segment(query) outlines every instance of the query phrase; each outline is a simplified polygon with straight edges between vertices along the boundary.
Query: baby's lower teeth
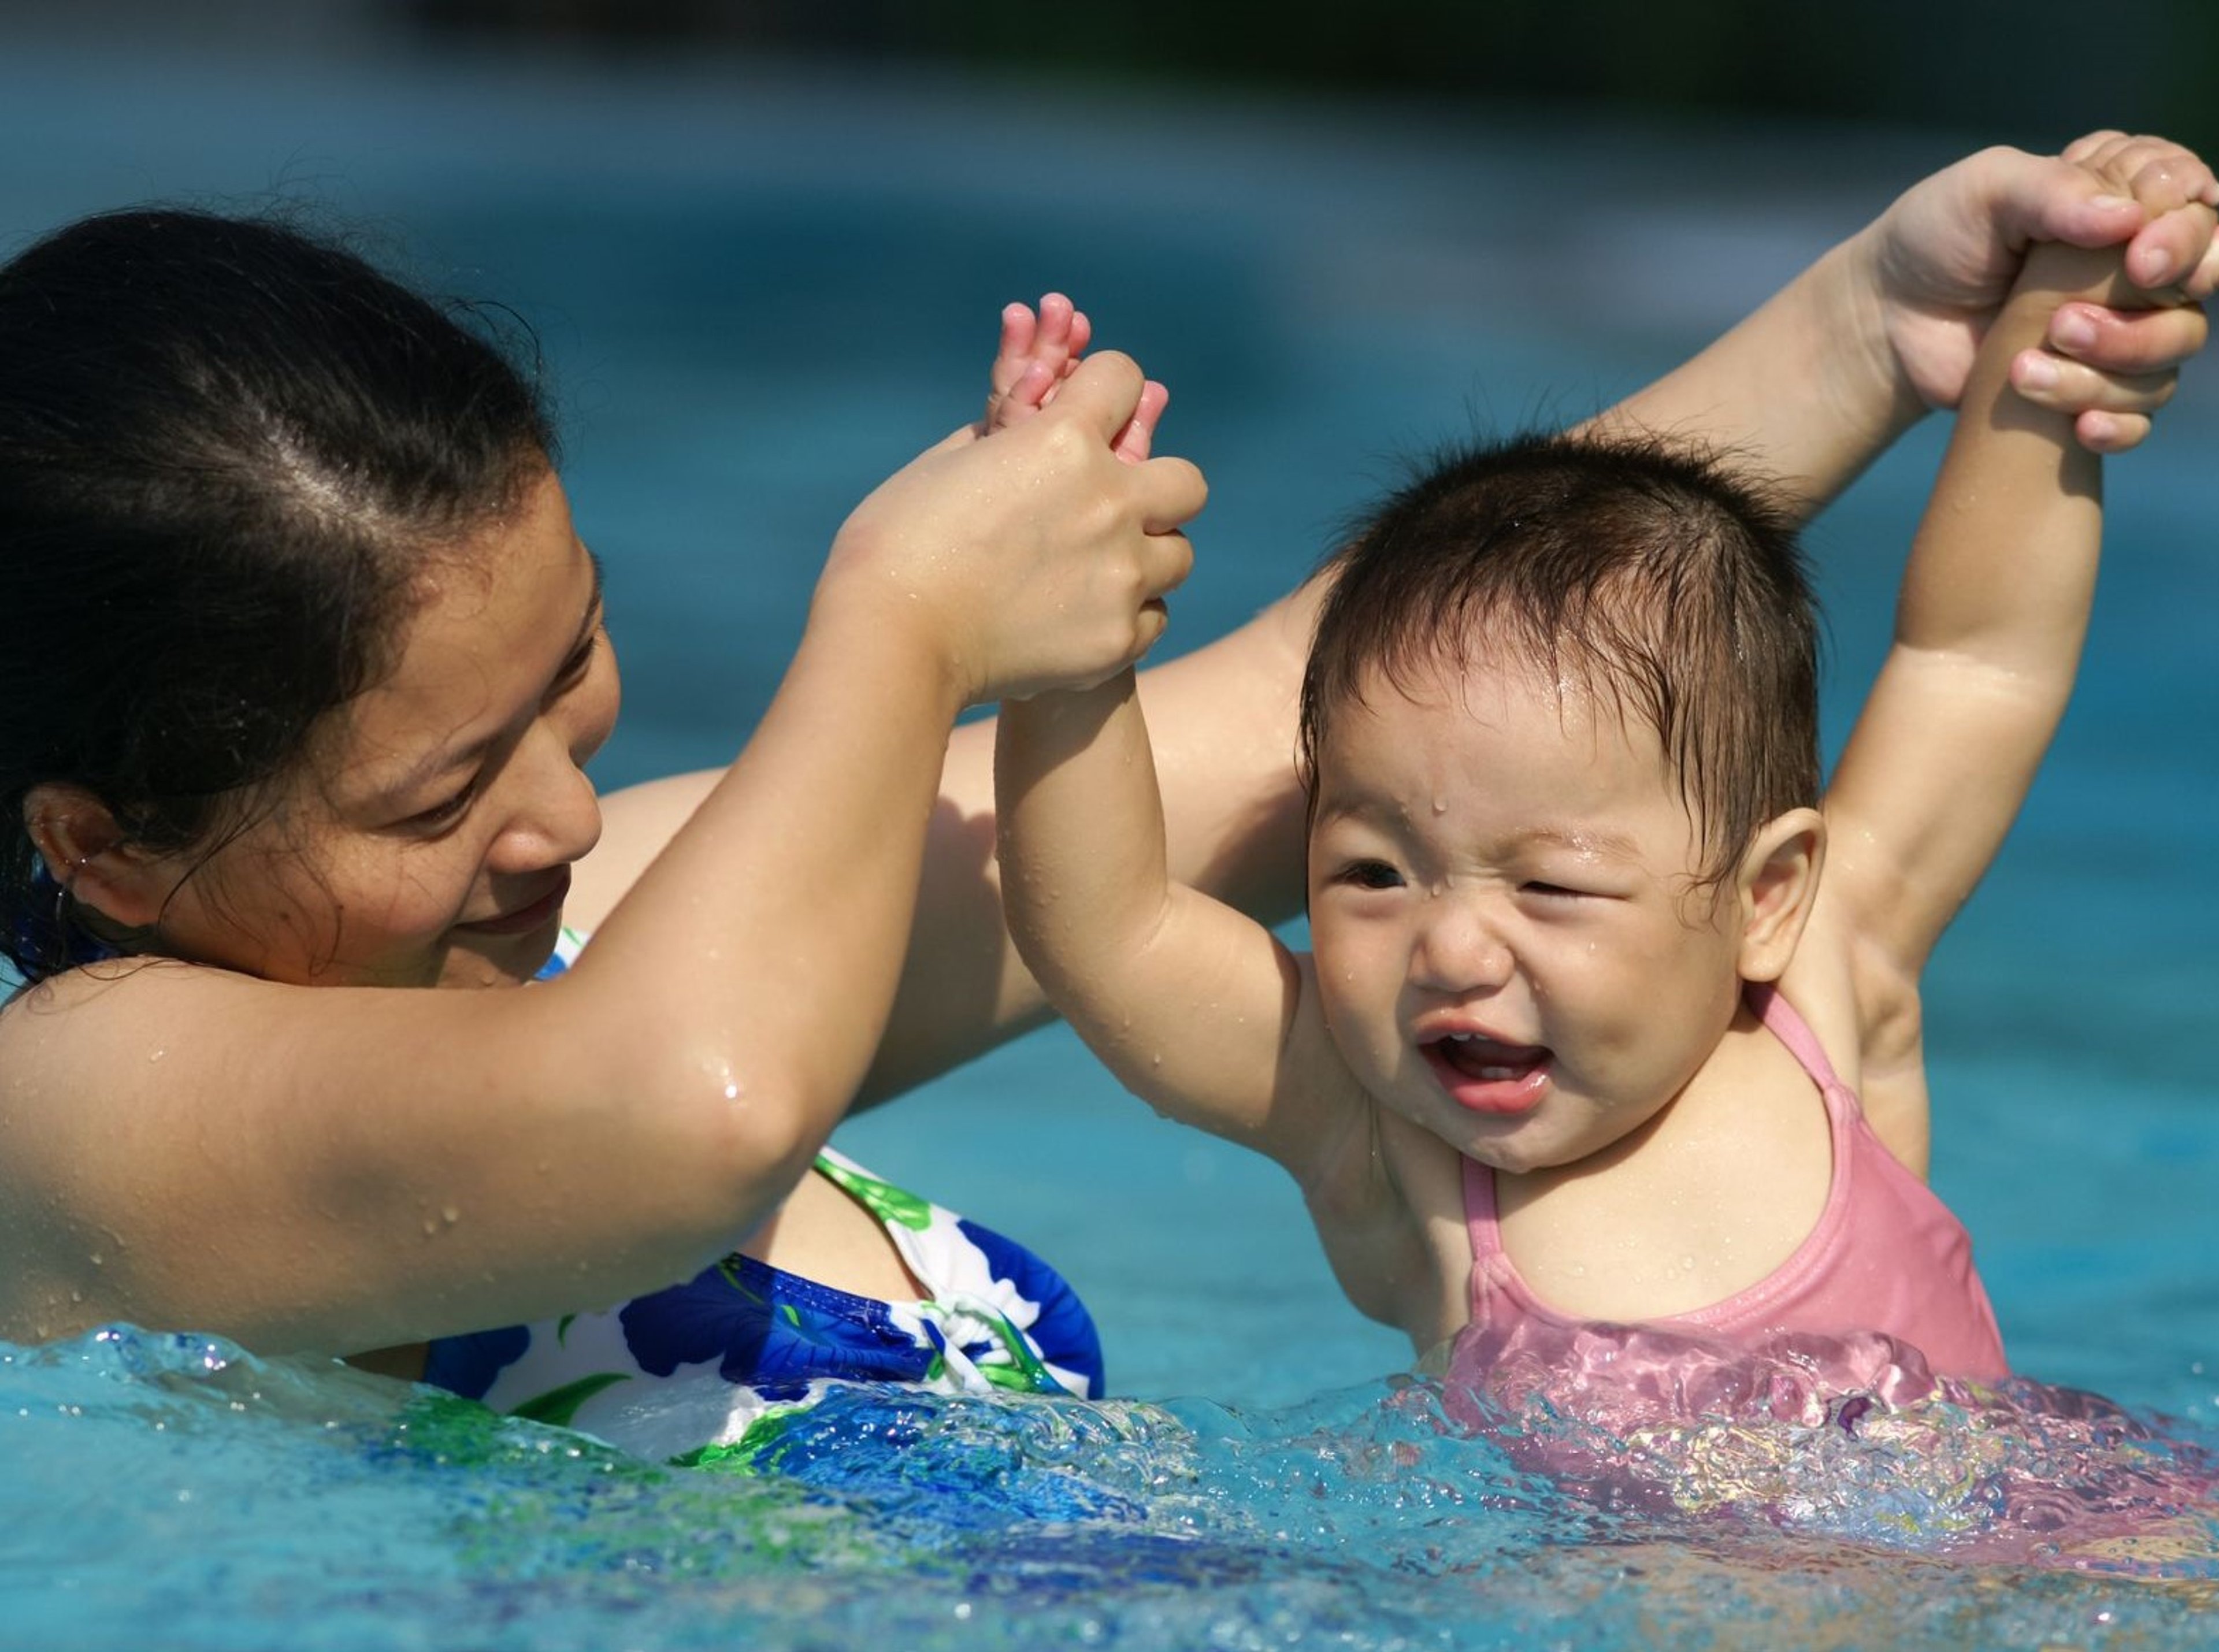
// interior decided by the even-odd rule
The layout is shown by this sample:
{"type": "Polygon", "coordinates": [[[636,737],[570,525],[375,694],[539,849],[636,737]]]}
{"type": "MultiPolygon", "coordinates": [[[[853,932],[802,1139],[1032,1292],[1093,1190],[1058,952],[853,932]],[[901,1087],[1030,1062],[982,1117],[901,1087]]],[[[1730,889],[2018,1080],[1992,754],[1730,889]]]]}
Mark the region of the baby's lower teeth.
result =
{"type": "Polygon", "coordinates": [[[1498,1081],[1507,1080],[1514,1076],[1514,1069],[1504,1066],[1482,1066],[1480,1071],[1480,1077],[1485,1081],[1498,1081]]]}

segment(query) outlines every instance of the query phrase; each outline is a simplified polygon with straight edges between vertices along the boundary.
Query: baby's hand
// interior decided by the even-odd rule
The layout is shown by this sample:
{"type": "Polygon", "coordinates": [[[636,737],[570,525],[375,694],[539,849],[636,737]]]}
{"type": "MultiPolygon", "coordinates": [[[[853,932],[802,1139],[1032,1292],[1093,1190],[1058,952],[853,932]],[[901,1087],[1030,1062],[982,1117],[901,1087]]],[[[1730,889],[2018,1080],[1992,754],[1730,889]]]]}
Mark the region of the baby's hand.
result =
{"type": "MultiPolygon", "coordinates": [[[[1010,303],[1002,313],[999,346],[990,372],[990,394],[978,432],[983,436],[1020,422],[1047,405],[1076,368],[1092,337],[1089,319],[1060,293],[1044,295],[1037,313],[1022,303],[1010,303]]],[[[1137,463],[1149,456],[1153,432],[1168,400],[1168,391],[1161,383],[1149,380],[1131,421],[1118,434],[1111,446],[1119,457],[1137,463]]]]}

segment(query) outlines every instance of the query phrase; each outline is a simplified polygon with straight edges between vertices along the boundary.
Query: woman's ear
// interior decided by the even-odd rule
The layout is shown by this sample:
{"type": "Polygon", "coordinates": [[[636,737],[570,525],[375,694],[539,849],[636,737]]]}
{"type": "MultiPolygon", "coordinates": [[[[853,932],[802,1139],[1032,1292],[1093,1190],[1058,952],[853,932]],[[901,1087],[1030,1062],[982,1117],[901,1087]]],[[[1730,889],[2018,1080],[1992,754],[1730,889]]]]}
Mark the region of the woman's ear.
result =
{"type": "Polygon", "coordinates": [[[66,890],[78,905],[125,930],[151,928],[156,922],[177,879],[165,858],[153,856],[129,842],[109,807],[81,786],[62,783],[43,783],[30,788],[22,807],[26,830],[54,881],[66,890]]]}
{"type": "Polygon", "coordinates": [[[1740,976],[1748,982],[1778,981],[1792,959],[1813,907],[1824,852],[1825,829],[1823,817],[1816,809],[1798,808],[1774,818],[1762,826],[1742,860],[1737,876],[1737,906],[1741,920],[1740,976]]]}

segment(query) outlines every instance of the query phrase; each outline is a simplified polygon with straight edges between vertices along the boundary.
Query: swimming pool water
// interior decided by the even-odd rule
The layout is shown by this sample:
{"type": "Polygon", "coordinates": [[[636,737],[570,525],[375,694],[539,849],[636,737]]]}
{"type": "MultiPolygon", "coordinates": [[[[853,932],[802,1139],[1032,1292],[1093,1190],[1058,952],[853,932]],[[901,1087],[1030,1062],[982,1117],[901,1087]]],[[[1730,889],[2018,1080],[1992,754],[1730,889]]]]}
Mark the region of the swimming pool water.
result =
{"type": "MultiPolygon", "coordinates": [[[[1799,1516],[1598,1508],[1522,1463],[1514,1441],[1553,1424],[1512,1418],[1493,1434],[1445,1425],[1439,1389],[1399,1377],[1408,1351],[1340,1303],[1285,1179],[1122,1098],[1065,1034],[1043,1034],[842,1131],[850,1152],[1036,1245],[1070,1273],[1103,1320],[1118,1402],[1015,1406],[858,1394],[817,1414],[766,1477],[687,1475],[353,1374],[131,1333],[8,1354],[0,1371],[0,1593],[11,1642],[67,1646],[818,1646],[2203,1645],[2210,1568],[2150,1559],[2162,1582],[1980,1556],[1962,1514],[2036,1481],[2114,1498],[2189,1483],[2219,1424],[2219,1135],[2205,1060],[2219,997],[2208,850],[2219,803],[2207,620],[2219,593],[2205,467],[2219,399],[2192,381],[2152,450],[2112,468],[2112,550],[2083,690],[2022,827],[1930,976],[1938,1185],[1970,1225],[2018,1368],[2160,1418],[2156,1444],[2084,1438],[2036,1407],[2005,1430],[1934,1430],[1922,1450],[1843,1430],[1680,1441],[1682,1466],[1767,1454],[1767,1482],[1799,1516]],[[2015,1467],[1947,1455],[1974,1438],[2020,1451],[2015,1467]]],[[[562,394],[580,525],[605,557],[631,703],[601,773],[611,783],[727,757],[774,683],[831,530],[870,482],[973,408],[999,303],[1065,285],[1175,391],[1165,444],[1203,462],[1215,489],[1174,637],[1206,637],[1282,589],[1403,454],[1470,425],[1578,414],[1665,367],[1963,141],[1909,134],[1626,132],[1563,114],[1293,110],[765,69],[588,74],[553,65],[259,64],[23,49],[0,62],[0,137],[22,163],[0,178],[0,240],[126,200],[297,194],[369,225],[433,285],[509,300],[537,326],[562,394]]],[[[1893,574],[1936,456],[1930,432],[1881,464],[1815,530],[1834,630],[1835,734],[1884,637],[1893,574]]]]}

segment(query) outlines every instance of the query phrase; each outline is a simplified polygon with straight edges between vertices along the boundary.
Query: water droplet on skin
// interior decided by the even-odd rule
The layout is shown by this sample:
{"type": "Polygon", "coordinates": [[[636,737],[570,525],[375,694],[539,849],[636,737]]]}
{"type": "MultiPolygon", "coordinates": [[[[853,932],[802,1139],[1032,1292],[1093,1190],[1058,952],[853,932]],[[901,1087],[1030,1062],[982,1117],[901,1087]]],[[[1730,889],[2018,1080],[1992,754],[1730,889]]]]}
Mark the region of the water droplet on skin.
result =
{"type": "Polygon", "coordinates": [[[1685,1256],[1681,1259],[1681,1265],[1683,1271],[1691,1273],[1695,1270],[1697,1264],[1696,1258],[1693,1254],[1685,1256]]]}
{"type": "Polygon", "coordinates": [[[166,1053],[166,1048],[158,1048],[150,1053],[147,1059],[150,1063],[157,1063],[165,1059],[166,1053]]]}
{"type": "Polygon", "coordinates": [[[733,1082],[728,1082],[724,1088],[724,1097],[729,1102],[736,1102],[743,1094],[743,1087],[733,1082]]]}
{"type": "Polygon", "coordinates": [[[1431,804],[1433,813],[1437,816],[1447,813],[1448,804],[1445,799],[1435,797],[1431,804]]]}
{"type": "Polygon", "coordinates": [[[461,1213],[457,1207],[451,1203],[443,1206],[440,1213],[442,1220],[448,1225],[453,1225],[459,1221],[461,1213]]]}
{"type": "Polygon", "coordinates": [[[428,1215],[422,1220],[422,1232],[427,1237],[435,1236],[438,1230],[438,1225],[433,1218],[428,1215]]]}

